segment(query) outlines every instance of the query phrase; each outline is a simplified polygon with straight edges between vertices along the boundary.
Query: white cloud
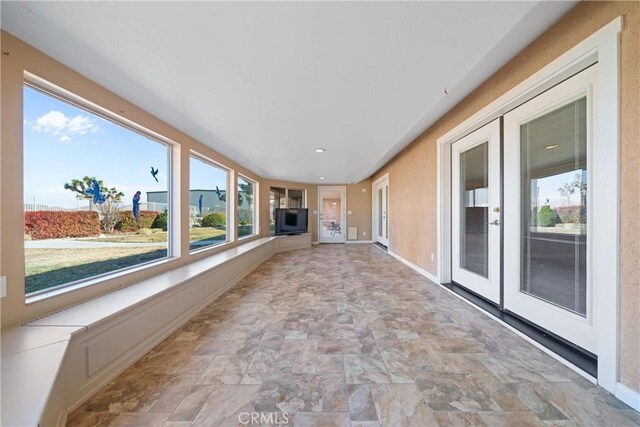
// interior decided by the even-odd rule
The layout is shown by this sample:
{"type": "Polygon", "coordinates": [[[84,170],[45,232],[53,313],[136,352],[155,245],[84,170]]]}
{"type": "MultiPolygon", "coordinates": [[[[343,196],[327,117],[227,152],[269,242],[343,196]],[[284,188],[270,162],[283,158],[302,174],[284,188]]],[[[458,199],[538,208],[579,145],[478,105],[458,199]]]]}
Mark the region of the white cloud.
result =
{"type": "Polygon", "coordinates": [[[63,143],[68,144],[74,136],[84,135],[88,133],[94,133],[98,131],[99,125],[89,116],[80,114],[73,117],[68,117],[60,111],[52,110],[37,119],[33,129],[38,132],[46,133],[56,137],[63,143]]]}

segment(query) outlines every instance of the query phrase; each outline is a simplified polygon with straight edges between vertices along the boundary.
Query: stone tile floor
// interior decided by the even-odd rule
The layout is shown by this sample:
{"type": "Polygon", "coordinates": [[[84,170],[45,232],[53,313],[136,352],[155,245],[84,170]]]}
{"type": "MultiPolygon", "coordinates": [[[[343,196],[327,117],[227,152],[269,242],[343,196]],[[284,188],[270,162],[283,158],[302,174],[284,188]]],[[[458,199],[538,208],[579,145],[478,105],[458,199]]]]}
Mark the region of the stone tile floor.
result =
{"type": "Polygon", "coordinates": [[[68,426],[213,426],[268,425],[372,427],[377,426],[619,426],[640,425],[639,414],[505,328],[371,245],[330,245],[275,255],[69,415],[68,426]],[[261,413],[263,418],[247,425],[252,413],[261,413]]]}

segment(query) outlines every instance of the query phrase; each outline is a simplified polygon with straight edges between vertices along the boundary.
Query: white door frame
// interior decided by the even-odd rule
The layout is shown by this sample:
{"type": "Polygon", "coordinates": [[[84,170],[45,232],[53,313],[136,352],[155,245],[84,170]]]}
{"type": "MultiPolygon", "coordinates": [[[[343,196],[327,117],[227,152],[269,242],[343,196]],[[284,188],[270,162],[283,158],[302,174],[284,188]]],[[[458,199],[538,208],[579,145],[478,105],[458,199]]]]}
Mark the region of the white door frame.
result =
{"type": "MultiPolygon", "coordinates": [[[[593,148],[599,144],[593,134],[594,128],[593,123],[597,120],[598,112],[591,107],[596,103],[593,95],[597,90],[597,64],[559,85],[505,115],[504,122],[505,145],[504,150],[505,176],[512,176],[504,184],[505,209],[504,224],[504,265],[513,267],[505,270],[504,275],[505,284],[504,299],[505,308],[597,355],[597,321],[593,313],[595,305],[592,297],[597,293],[597,282],[593,282],[594,262],[594,240],[593,215],[602,208],[601,203],[593,203],[600,198],[593,192],[598,190],[598,184],[594,182],[592,172],[597,172],[599,159],[593,158],[593,148]],[[512,141],[520,141],[520,124],[530,121],[585,96],[587,97],[586,110],[587,168],[588,172],[587,199],[587,257],[586,261],[587,277],[587,305],[586,316],[582,316],[520,291],[520,271],[522,267],[521,248],[521,204],[520,147],[512,141]]],[[[606,215],[606,206],[601,214],[606,215]]]]}
{"type": "MultiPolygon", "coordinates": [[[[377,240],[377,223],[379,214],[377,208],[378,204],[376,187],[385,181],[388,189],[389,187],[389,174],[388,172],[372,182],[372,222],[371,239],[374,244],[377,240]]],[[[389,197],[390,191],[388,191],[387,196],[387,206],[386,217],[388,222],[389,214],[389,197]]],[[[387,232],[387,242],[386,246],[389,247],[388,234],[387,232]]],[[[386,226],[388,230],[388,223],[387,223],[386,226]]]]}
{"type": "Polygon", "coordinates": [[[318,186],[318,239],[319,243],[345,243],[346,241],[347,230],[346,217],[346,207],[347,201],[346,186],[318,186]],[[341,209],[341,231],[340,238],[335,238],[323,241],[322,236],[322,199],[321,194],[323,190],[328,191],[337,191],[341,193],[342,204],[341,209]]]}
{"type": "Polygon", "coordinates": [[[594,123],[594,131],[598,144],[593,150],[593,159],[597,158],[599,163],[598,170],[592,170],[593,181],[598,187],[593,189],[600,206],[606,206],[608,213],[604,215],[594,208],[593,258],[598,260],[598,268],[593,269],[593,281],[608,286],[597,286],[598,291],[594,298],[598,303],[594,314],[598,320],[598,384],[618,396],[622,397],[626,387],[618,384],[618,316],[619,280],[618,274],[619,208],[619,163],[619,34],[622,29],[622,16],[615,19],[472,116],[448,132],[437,140],[437,200],[438,278],[441,283],[451,282],[451,143],[529,100],[593,63],[598,62],[598,82],[595,100],[598,115],[594,123]]]}

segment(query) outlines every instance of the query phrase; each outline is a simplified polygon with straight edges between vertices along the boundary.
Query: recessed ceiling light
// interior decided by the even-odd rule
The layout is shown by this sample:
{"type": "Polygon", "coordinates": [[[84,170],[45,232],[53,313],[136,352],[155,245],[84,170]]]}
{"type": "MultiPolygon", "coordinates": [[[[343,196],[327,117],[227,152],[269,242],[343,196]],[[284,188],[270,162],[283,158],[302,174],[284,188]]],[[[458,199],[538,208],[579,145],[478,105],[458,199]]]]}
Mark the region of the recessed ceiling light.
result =
{"type": "Polygon", "coordinates": [[[559,144],[554,144],[550,145],[544,146],[544,149],[548,150],[553,149],[559,146],[557,145],[559,144]]]}
{"type": "Polygon", "coordinates": [[[326,178],[323,176],[322,176],[318,179],[323,180],[326,178]]]}
{"type": "Polygon", "coordinates": [[[324,148],[316,148],[315,151],[317,153],[322,153],[326,151],[326,149],[324,148]]]}

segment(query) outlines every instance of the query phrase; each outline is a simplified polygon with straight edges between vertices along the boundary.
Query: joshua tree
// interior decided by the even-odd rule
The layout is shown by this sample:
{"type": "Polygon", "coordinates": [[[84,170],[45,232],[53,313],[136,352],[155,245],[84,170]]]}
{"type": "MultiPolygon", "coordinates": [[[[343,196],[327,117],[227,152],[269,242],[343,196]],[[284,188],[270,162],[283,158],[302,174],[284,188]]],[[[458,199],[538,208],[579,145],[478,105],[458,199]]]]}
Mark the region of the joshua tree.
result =
{"type": "Polygon", "coordinates": [[[77,193],[77,197],[81,199],[87,199],[91,202],[96,199],[94,193],[94,181],[97,183],[102,201],[95,204],[100,215],[101,225],[105,233],[112,233],[116,225],[120,219],[120,201],[125,193],[118,191],[115,187],[109,188],[104,186],[102,180],[86,176],[81,179],[72,179],[71,182],[64,184],[64,188],[77,193]]]}
{"type": "Polygon", "coordinates": [[[102,180],[99,180],[94,177],[85,176],[81,179],[73,179],[68,183],[64,183],[64,188],[74,192],[78,194],[77,198],[84,199],[92,199],[91,195],[87,194],[87,190],[91,188],[93,180],[96,180],[100,187],[100,191],[105,194],[106,200],[120,201],[124,194],[125,193],[119,191],[114,187],[109,189],[105,187],[102,180]]]}

